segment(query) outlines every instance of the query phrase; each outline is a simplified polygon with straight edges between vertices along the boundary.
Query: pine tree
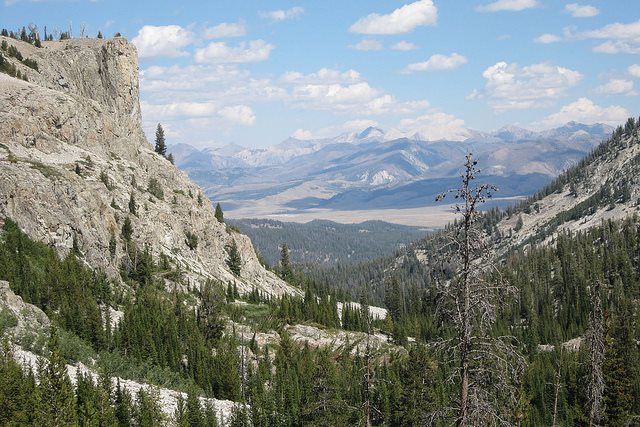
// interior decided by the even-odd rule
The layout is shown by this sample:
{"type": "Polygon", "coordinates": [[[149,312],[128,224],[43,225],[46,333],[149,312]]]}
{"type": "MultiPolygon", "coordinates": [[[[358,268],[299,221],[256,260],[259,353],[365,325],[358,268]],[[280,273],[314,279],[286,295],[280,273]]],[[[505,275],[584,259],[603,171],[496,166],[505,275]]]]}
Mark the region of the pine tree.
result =
{"type": "Polygon", "coordinates": [[[290,264],[288,244],[284,242],[281,248],[281,254],[280,263],[281,277],[286,281],[291,281],[293,277],[292,269],[290,264]]]}
{"type": "Polygon", "coordinates": [[[188,394],[186,404],[186,415],[189,427],[204,427],[204,417],[202,409],[197,392],[197,391],[191,389],[188,394]]]}
{"type": "Polygon", "coordinates": [[[134,414],[134,419],[136,427],[154,427],[162,424],[164,420],[164,416],[159,405],[159,399],[157,391],[150,389],[148,390],[140,389],[137,396],[134,414]]]}
{"type": "Polygon", "coordinates": [[[167,146],[166,148],[165,136],[164,131],[161,125],[162,124],[158,124],[156,131],[155,138],[155,152],[163,156],[167,155],[166,154],[167,146]]]}
{"type": "Polygon", "coordinates": [[[135,200],[133,191],[130,195],[130,198],[128,204],[129,212],[134,215],[136,215],[137,209],[135,200]]]}
{"type": "Polygon", "coordinates": [[[112,231],[110,234],[109,247],[109,251],[111,259],[113,259],[116,253],[117,249],[117,241],[115,235],[116,234],[112,231]]]}
{"type": "Polygon", "coordinates": [[[126,217],[122,227],[121,233],[124,240],[128,242],[131,240],[133,233],[133,227],[131,221],[129,217],[126,217]]]}
{"type": "Polygon", "coordinates": [[[205,339],[211,341],[219,339],[222,335],[225,326],[225,322],[223,318],[223,314],[225,301],[225,293],[222,285],[217,282],[213,282],[209,280],[202,286],[199,310],[198,311],[198,320],[200,327],[203,332],[205,339]]]}
{"type": "Polygon", "coordinates": [[[39,373],[40,383],[38,390],[38,402],[36,424],[42,426],[74,426],[77,422],[75,403],[75,398],[71,382],[67,374],[66,363],[61,353],[59,340],[57,329],[51,325],[50,336],[47,346],[47,349],[49,354],[46,362],[46,366],[42,366],[39,373]]]}
{"type": "Polygon", "coordinates": [[[437,201],[444,199],[451,192],[460,203],[455,210],[462,216],[447,235],[447,249],[442,250],[439,270],[436,274],[436,286],[444,303],[445,312],[456,332],[452,340],[444,340],[440,346],[445,356],[453,356],[456,371],[455,378],[458,397],[455,419],[459,427],[474,425],[493,425],[514,414],[505,402],[512,397],[519,388],[519,381],[525,366],[524,359],[510,341],[513,337],[493,338],[490,332],[494,326],[499,308],[508,301],[507,297],[515,293],[515,288],[507,283],[502,276],[491,277],[487,274],[498,270],[489,257],[486,245],[485,231],[478,226],[479,207],[497,188],[490,184],[473,184],[480,172],[472,155],[468,153],[465,158],[465,168],[462,174],[462,186],[458,189],[449,190],[436,197],[437,201]],[[446,271],[452,266],[454,270],[454,278],[446,280],[446,271]]]}
{"type": "Polygon", "coordinates": [[[242,261],[236,242],[232,239],[232,244],[228,248],[228,253],[229,257],[226,262],[229,268],[235,276],[240,276],[242,261]]]}
{"type": "Polygon", "coordinates": [[[215,209],[215,217],[218,221],[220,223],[224,223],[224,217],[222,209],[219,202],[218,204],[217,202],[215,209]]]}
{"type": "Polygon", "coordinates": [[[114,401],[115,407],[115,415],[119,427],[128,427],[132,426],[133,412],[133,405],[131,397],[129,393],[126,389],[121,387],[119,379],[118,379],[115,391],[115,397],[114,401]]]}
{"type": "Polygon", "coordinates": [[[6,426],[31,425],[30,419],[33,414],[35,381],[24,373],[16,361],[15,361],[8,342],[3,342],[0,354],[0,425],[6,426]]]}

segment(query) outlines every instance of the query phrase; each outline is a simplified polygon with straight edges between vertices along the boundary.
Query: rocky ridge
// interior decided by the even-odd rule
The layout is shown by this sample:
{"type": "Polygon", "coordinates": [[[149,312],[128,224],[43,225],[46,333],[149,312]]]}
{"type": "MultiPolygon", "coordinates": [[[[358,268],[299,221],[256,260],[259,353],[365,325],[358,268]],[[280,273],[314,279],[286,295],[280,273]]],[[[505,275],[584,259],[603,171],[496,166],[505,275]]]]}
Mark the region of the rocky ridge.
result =
{"type": "Polygon", "coordinates": [[[596,155],[589,156],[576,168],[572,176],[551,193],[526,205],[515,214],[504,219],[498,224],[498,228],[503,236],[509,236],[499,247],[540,243],[545,244],[552,243],[558,232],[568,231],[577,232],[601,225],[604,220],[620,220],[640,213],[640,141],[637,127],[616,137],[615,132],[613,138],[595,150],[596,155]],[[522,222],[518,225],[520,218],[522,222]]]}
{"type": "MultiPolygon", "coordinates": [[[[117,278],[125,244],[120,232],[124,219],[129,216],[133,226],[133,239],[139,247],[147,247],[156,258],[162,254],[169,258],[173,269],[180,270],[190,283],[198,284],[209,278],[236,282],[240,293],[255,288],[272,295],[299,292],[260,265],[249,238],[226,228],[215,220],[213,210],[199,187],[167,160],[154,152],[142,132],[139,99],[137,53],[135,47],[124,39],[78,39],[43,43],[42,49],[13,39],[0,37],[18,48],[23,56],[37,61],[38,71],[27,69],[28,83],[0,73],[0,217],[13,217],[29,236],[53,246],[62,254],[68,253],[75,245],[89,265],[117,278]],[[235,277],[226,264],[228,248],[235,241],[242,258],[241,277],[235,277]],[[189,248],[185,233],[194,233],[198,239],[197,248],[189,248]],[[117,239],[115,254],[111,254],[108,246],[112,235],[117,239]],[[134,200],[136,214],[131,214],[128,207],[131,196],[134,200]]],[[[16,67],[25,67],[16,61],[16,67]]]]}

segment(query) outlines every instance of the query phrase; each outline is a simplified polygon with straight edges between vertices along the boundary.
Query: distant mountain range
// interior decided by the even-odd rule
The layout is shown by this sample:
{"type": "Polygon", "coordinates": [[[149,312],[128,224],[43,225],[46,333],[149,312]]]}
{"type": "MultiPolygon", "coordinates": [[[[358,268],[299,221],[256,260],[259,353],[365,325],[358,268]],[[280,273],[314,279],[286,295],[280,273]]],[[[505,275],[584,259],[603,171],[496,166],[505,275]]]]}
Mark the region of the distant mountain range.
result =
{"type": "Polygon", "coordinates": [[[311,210],[363,210],[392,208],[399,209],[433,205],[434,195],[456,184],[464,155],[472,151],[483,169],[483,174],[500,187],[499,197],[530,195],[580,159],[613,131],[612,127],[602,124],[589,125],[570,122],[561,127],[537,132],[510,125],[489,133],[467,129],[454,140],[429,140],[429,136],[419,131],[402,135],[395,131],[387,133],[382,129],[371,127],[356,133],[346,133],[333,138],[306,140],[290,138],[277,145],[262,149],[249,149],[234,144],[201,150],[182,144],[170,147],[178,165],[203,187],[210,198],[223,204],[227,213],[239,217],[282,215],[311,210]]]}

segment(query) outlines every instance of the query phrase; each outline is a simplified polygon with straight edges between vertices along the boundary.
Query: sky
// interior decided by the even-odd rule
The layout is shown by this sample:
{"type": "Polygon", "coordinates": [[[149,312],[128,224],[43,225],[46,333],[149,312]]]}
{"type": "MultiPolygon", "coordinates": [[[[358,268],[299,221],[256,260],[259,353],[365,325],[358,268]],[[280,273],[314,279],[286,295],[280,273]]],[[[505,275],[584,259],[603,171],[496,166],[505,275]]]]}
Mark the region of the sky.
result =
{"type": "Polygon", "coordinates": [[[255,149],[277,144],[291,136],[302,139],[330,137],[375,126],[404,136],[418,132],[429,140],[465,138],[465,128],[488,132],[510,124],[536,130],[560,126],[567,122],[618,124],[640,113],[640,11],[635,0],[590,0],[583,2],[552,0],[433,0],[405,1],[357,0],[292,1],[238,0],[232,1],[0,0],[0,27],[15,29],[31,23],[54,34],[71,29],[73,36],[104,34],[107,38],[118,32],[134,43],[139,52],[141,104],[145,131],[151,140],[158,122],[162,124],[169,144],[186,143],[201,148],[233,143],[255,149]]]}

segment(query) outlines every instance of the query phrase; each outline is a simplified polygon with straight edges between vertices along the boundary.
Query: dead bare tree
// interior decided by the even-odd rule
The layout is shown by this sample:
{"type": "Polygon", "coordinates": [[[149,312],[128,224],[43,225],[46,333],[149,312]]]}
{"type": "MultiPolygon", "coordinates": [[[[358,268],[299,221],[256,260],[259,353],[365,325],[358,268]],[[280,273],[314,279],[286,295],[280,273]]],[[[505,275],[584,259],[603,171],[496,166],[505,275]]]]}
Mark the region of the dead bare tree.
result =
{"type": "Polygon", "coordinates": [[[452,412],[457,426],[486,425],[513,425],[513,417],[519,379],[526,363],[514,344],[515,338],[508,336],[494,336],[492,332],[499,306],[511,296],[515,296],[515,289],[504,281],[491,257],[487,243],[487,236],[477,225],[480,214],[478,207],[498,189],[490,184],[473,185],[480,171],[470,152],[466,157],[461,187],[441,194],[436,200],[441,200],[451,193],[459,202],[454,209],[459,217],[445,238],[444,245],[440,253],[444,254],[434,273],[434,281],[440,296],[440,309],[453,326],[456,334],[451,338],[441,340],[434,348],[448,355],[448,361],[457,367],[451,379],[459,390],[458,400],[447,411],[452,412]]]}
{"type": "Polygon", "coordinates": [[[589,377],[587,394],[588,400],[587,404],[589,412],[589,427],[595,427],[600,426],[603,414],[603,400],[605,384],[603,369],[605,358],[604,325],[604,320],[601,297],[601,283],[596,279],[590,289],[591,308],[589,322],[589,332],[588,336],[590,344],[589,359],[589,377]]]}

